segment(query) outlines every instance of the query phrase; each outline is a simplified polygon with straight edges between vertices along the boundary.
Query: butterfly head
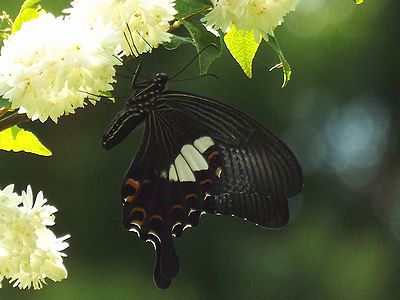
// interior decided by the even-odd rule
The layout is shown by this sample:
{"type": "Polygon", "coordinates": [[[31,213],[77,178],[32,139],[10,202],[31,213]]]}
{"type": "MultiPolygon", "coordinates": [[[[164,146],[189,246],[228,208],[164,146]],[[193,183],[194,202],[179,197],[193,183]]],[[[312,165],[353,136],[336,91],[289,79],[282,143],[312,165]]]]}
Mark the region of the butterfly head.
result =
{"type": "Polygon", "coordinates": [[[165,73],[157,73],[154,78],[153,81],[156,89],[158,93],[162,92],[166,87],[167,82],[169,79],[168,75],[165,73]]]}
{"type": "Polygon", "coordinates": [[[153,79],[141,82],[136,83],[134,78],[133,85],[134,91],[132,96],[127,101],[127,105],[131,107],[134,106],[149,107],[154,100],[166,89],[166,85],[169,78],[166,73],[157,73],[153,79]]]}

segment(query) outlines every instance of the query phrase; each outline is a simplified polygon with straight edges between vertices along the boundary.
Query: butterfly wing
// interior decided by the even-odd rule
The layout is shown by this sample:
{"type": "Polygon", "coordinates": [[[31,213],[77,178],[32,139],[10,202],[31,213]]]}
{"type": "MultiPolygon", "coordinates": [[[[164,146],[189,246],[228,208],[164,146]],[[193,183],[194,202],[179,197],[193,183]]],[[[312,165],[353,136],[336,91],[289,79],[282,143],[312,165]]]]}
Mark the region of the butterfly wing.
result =
{"type": "Polygon", "coordinates": [[[300,166],[292,151],[275,135],[255,120],[233,108],[213,100],[189,94],[169,91],[164,93],[163,97],[158,100],[160,104],[158,109],[166,120],[171,120],[171,126],[179,126],[187,141],[194,140],[200,136],[210,136],[215,143],[212,148],[218,152],[219,158],[220,175],[214,187],[214,191],[204,203],[203,208],[206,212],[231,215],[246,219],[259,225],[270,228],[277,228],[286,224],[288,219],[288,211],[287,198],[296,195],[301,191],[303,184],[303,178],[300,166]]]}
{"type": "Polygon", "coordinates": [[[185,228],[197,225],[202,212],[231,215],[246,219],[259,225],[270,228],[280,227],[287,223],[288,217],[287,198],[300,192],[303,183],[301,169],[295,157],[285,144],[272,133],[250,117],[230,107],[206,98],[179,92],[166,91],[155,100],[154,107],[145,120],[145,130],[137,153],[127,173],[121,191],[121,196],[124,206],[123,222],[126,228],[137,232],[141,239],[151,241],[155,246],[157,255],[154,273],[155,282],[161,288],[167,288],[179,270],[179,262],[172,243],[172,237],[180,236],[185,228]]]}

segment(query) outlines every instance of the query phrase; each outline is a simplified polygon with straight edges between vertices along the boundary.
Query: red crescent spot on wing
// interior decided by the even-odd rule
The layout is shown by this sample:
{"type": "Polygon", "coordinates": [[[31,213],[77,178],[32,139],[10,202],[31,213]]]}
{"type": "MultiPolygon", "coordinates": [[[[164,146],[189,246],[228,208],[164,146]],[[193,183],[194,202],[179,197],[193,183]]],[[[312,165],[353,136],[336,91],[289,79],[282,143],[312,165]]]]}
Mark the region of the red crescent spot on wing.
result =
{"type": "Polygon", "coordinates": [[[129,195],[123,199],[126,201],[124,202],[128,203],[132,203],[134,201],[135,197],[134,195],[129,195]]]}
{"type": "Polygon", "coordinates": [[[201,186],[202,185],[209,183],[212,183],[211,179],[206,179],[204,180],[203,180],[199,182],[201,186]]]}
{"type": "Polygon", "coordinates": [[[139,225],[142,225],[146,217],[146,210],[143,208],[138,207],[134,207],[130,212],[131,217],[135,212],[139,212],[143,214],[142,220],[140,220],[134,219],[132,222],[139,225]]]}
{"type": "Polygon", "coordinates": [[[162,223],[163,221],[163,219],[160,215],[156,214],[154,215],[149,218],[149,222],[154,219],[157,219],[161,221],[162,223]]]}
{"type": "Polygon", "coordinates": [[[189,194],[188,193],[185,197],[185,200],[187,200],[191,198],[199,199],[197,198],[199,198],[197,194],[193,193],[189,194]]]}
{"type": "Polygon", "coordinates": [[[219,151],[215,150],[208,155],[208,161],[212,160],[213,158],[218,156],[220,155],[219,151]]]}
{"type": "Polygon", "coordinates": [[[135,225],[142,226],[144,222],[144,220],[133,220],[132,219],[131,224],[135,225]]]}
{"type": "Polygon", "coordinates": [[[125,185],[128,185],[132,187],[135,191],[139,189],[140,185],[141,184],[137,181],[133,179],[129,178],[128,178],[125,183],[125,185]]]}
{"type": "Polygon", "coordinates": [[[183,210],[183,206],[178,204],[172,206],[171,211],[175,209],[178,209],[183,210]]]}

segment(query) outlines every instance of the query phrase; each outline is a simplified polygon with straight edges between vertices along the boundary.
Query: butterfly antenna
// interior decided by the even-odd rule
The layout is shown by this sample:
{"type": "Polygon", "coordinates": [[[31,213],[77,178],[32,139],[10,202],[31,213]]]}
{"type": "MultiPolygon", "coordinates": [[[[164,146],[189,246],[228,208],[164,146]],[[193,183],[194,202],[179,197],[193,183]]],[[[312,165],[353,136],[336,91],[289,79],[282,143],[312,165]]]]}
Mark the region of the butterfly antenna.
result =
{"type": "MultiPolygon", "coordinates": [[[[129,76],[121,73],[120,75],[120,73],[116,73],[116,77],[120,77],[126,79],[132,80],[132,76],[129,76]]],[[[131,72],[130,70],[127,66],[127,68],[130,72],[130,74],[132,74],[132,70],[131,72]]]]}
{"type": "MultiPolygon", "coordinates": [[[[117,74],[120,76],[127,79],[131,79],[132,83],[136,82],[137,77],[143,77],[146,79],[148,79],[144,77],[137,73],[140,71],[140,66],[138,66],[138,67],[135,72],[132,71],[125,62],[126,61],[131,57],[129,56],[124,55],[124,52],[122,49],[118,54],[114,55],[113,55],[116,59],[122,63],[122,64],[130,74],[134,73],[134,78],[131,77],[133,76],[122,75],[124,74],[117,74]],[[127,59],[123,59],[122,55],[126,56],[124,57],[127,59]]],[[[131,31],[128,23],[126,23],[127,29],[129,33],[130,39],[133,43],[130,42],[128,37],[125,31],[123,32],[125,39],[126,42],[130,50],[131,54],[137,57],[135,54],[134,49],[136,52],[138,56],[139,53],[137,47],[135,46],[132,34],[132,31],[131,31]]],[[[140,63],[139,65],[141,65],[141,61],[140,63]]]]}
{"type": "Polygon", "coordinates": [[[131,48],[131,44],[129,42],[125,32],[124,33],[125,38],[130,48],[131,52],[134,56],[139,56],[139,52],[135,44],[133,37],[132,32],[130,28],[128,23],[126,23],[127,31],[128,29],[130,39],[132,43],[132,47],[131,48]],[[132,48],[133,47],[136,52],[136,55],[132,48]]]}
{"type": "Polygon", "coordinates": [[[154,49],[152,45],[142,36],[138,30],[136,30],[137,33],[149,47],[151,50],[150,52],[154,49]]]}
{"type": "Polygon", "coordinates": [[[140,61],[134,73],[131,83],[131,87],[134,88],[136,83],[137,78],[139,75],[141,71],[142,61],[140,61]]]}
{"type": "Polygon", "coordinates": [[[138,53],[135,45],[133,43],[132,46],[128,39],[128,37],[125,31],[123,33],[125,39],[127,43],[129,48],[132,55],[136,56],[134,51],[132,47],[133,46],[136,51],[136,53],[138,53]]]}
{"type": "Polygon", "coordinates": [[[88,99],[97,100],[99,99],[97,98],[104,98],[110,100],[111,100],[115,97],[111,97],[104,95],[92,93],[85,91],[79,90],[79,92],[86,94],[94,98],[89,98],[88,96],[88,99]]]}
{"type": "Polygon", "coordinates": [[[170,80],[174,79],[175,78],[188,68],[193,62],[195,60],[207,49],[210,47],[218,48],[217,47],[215,44],[210,44],[206,46],[193,57],[186,66],[185,66],[177,73],[170,78],[170,80]]]}
{"type": "Polygon", "coordinates": [[[170,82],[179,82],[192,80],[201,78],[210,76],[213,77],[213,78],[218,80],[219,79],[216,74],[210,73],[205,73],[207,74],[203,74],[195,77],[183,79],[175,80],[171,81],[170,79],[170,82]]]}

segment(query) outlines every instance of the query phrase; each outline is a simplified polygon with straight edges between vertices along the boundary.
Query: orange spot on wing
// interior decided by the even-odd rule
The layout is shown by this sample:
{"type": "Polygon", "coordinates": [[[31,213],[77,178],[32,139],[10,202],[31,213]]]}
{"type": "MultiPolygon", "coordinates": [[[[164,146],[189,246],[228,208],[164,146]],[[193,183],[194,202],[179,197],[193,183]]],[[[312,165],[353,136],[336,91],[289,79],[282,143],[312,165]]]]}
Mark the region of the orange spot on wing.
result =
{"type": "Polygon", "coordinates": [[[132,203],[133,202],[135,198],[134,195],[128,195],[128,196],[124,198],[126,204],[127,203],[132,203]]]}
{"type": "Polygon", "coordinates": [[[131,224],[134,225],[142,226],[144,222],[144,220],[133,220],[132,219],[131,224]]]}
{"type": "Polygon", "coordinates": [[[171,210],[178,209],[183,210],[183,206],[178,204],[172,206],[171,210]]]}
{"type": "Polygon", "coordinates": [[[154,219],[157,219],[161,221],[162,223],[163,221],[163,219],[160,215],[156,214],[154,215],[152,215],[149,220],[150,221],[154,219]]]}
{"type": "Polygon", "coordinates": [[[206,179],[201,181],[200,180],[200,185],[203,185],[208,183],[212,183],[211,179],[206,179]]]}
{"type": "Polygon", "coordinates": [[[135,191],[139,189],[140,185],[141,184],[137,181],[133,179],[130,178],[126,180],[125,185],[128,185],[132,187],[135,191]]]}
{"type": "Polygon", "coordinates": [[[138,212],[142,214],[143,216],[141,220],[136,219],[132,220],[133,223],[141,226],[143,223],[146,217],[146,210],[143,208],[138,207],[134,207],[131,211],[130,213],[131,217],[135,212],[138,212]]]}
{"type": "Polygon", "coordinates": [[[190,193],[192,194],[188,194],[185,196],[185,200],[189,200],[187,199],[193,198],[198,199],[198,195],[194,193],[190,193]]]}
{"type": "Polygon", "coordinates": [[[215,150],[208,155],[208,161],[212,160],[213,158],[218,156],[220,155],[219,151],[215,150]]]}

